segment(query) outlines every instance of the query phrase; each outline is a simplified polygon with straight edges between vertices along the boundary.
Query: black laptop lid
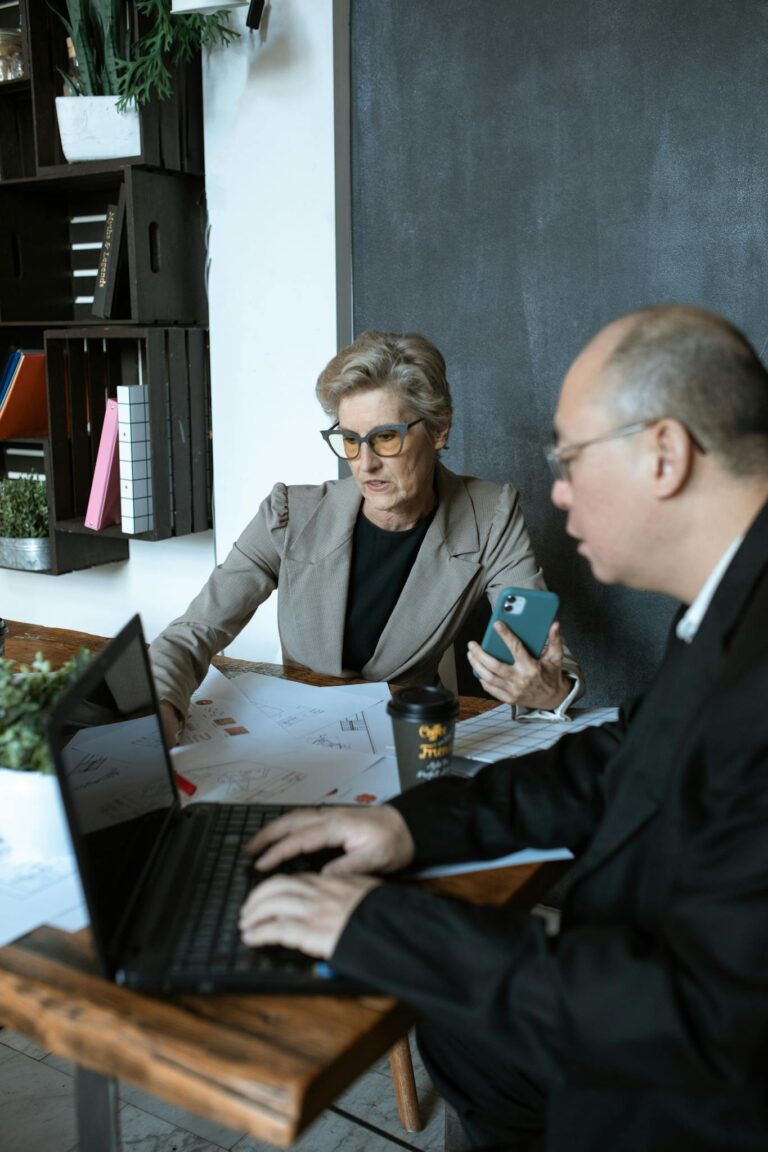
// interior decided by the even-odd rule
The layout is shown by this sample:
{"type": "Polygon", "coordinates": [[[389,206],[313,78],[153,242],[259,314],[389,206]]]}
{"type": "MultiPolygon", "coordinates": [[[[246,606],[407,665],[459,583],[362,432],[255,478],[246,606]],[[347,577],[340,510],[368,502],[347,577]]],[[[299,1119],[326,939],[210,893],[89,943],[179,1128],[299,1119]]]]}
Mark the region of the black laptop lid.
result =
{"type": "Polygon", "coordinates": [[[136,615],[99,655],[59,701],[48,719],[48,733],[90,915],[95,945],[105,973],[113,977],[122,927],[146,872],[180,803],[163,737],[140,619],[136,615]]]}

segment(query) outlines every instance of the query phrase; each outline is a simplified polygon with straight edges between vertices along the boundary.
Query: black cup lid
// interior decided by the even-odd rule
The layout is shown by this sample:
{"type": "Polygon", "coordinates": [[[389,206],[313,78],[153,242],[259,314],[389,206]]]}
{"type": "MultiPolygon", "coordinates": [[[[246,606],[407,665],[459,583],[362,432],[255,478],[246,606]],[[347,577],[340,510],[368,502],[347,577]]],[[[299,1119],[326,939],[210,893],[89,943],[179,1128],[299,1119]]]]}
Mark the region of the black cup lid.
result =
{"type": "Polygon", "coordinates": [[[408,717],[430,719],[444,719],[453,718],[458,715],[459,707],[457,698],[447,689],[431,686],[421,687],[415,686],[402,689],[396,692],[387,704],[388,714],[408,717]]]}

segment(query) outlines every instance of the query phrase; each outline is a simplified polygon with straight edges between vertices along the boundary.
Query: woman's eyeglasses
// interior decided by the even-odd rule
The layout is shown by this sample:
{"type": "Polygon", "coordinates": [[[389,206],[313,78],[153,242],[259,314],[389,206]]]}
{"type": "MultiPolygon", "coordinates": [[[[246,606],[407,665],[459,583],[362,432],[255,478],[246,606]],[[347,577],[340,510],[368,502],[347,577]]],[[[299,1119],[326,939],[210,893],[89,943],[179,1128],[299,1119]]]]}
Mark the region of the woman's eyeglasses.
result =
{"type": "Polygon", "coordinates": [[[321,435],[337,457],[347,460],[357,459],[360,454],[362,444],[367,443],[373,453],[380,457],[388,458],[397,456],[402,452],[408,431],[414,426],[422,422],[424,418],[419,418],[410,422],[377,426],[364,436],[339,427],[337,423],[329,429],[321,431],[321,435]]]}

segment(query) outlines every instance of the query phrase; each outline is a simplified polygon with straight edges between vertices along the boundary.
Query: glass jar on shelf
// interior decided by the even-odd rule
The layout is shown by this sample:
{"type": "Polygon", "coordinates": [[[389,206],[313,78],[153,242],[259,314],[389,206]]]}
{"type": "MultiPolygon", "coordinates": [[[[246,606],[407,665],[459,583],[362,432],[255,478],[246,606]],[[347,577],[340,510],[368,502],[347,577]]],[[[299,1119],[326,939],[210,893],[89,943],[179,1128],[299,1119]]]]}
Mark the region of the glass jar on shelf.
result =
{"type": "Polygon", "coordinates": [[[17,29],[0,28],[0,82],[21,79],[25,76],[21,45],[21,32],[17,29]]]}

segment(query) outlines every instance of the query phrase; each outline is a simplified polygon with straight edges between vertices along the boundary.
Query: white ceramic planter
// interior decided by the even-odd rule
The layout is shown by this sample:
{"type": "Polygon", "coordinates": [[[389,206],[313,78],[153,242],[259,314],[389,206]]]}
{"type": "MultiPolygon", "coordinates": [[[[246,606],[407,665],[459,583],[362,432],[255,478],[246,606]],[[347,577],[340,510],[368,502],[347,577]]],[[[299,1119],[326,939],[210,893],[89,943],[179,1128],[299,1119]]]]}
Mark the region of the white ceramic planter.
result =
{"type": "Polygon", "coordinates": [[[116,98],[112,96],[70,96],[55,98],[62,150],[68,162],[113,159],[138,155],[141,151],[141,135],[138,109],[134,107],[122,111],[118,110],[116,98]]]}

